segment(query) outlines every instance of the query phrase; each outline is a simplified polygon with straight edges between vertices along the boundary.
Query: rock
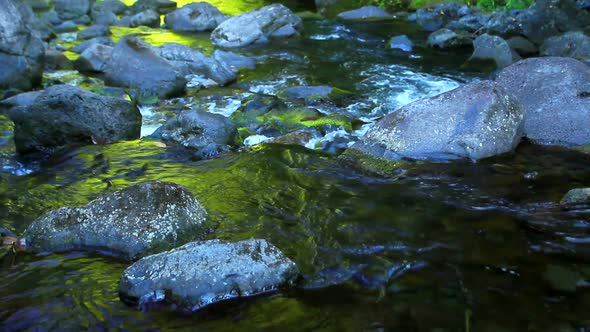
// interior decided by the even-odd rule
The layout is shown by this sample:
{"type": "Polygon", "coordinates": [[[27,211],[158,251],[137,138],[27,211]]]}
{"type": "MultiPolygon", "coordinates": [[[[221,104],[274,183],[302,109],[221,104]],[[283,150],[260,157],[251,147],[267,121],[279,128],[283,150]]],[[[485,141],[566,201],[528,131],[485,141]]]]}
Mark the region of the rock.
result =
{"type": "Polygon", "coordinates": [[[111,58],[113,51],[113,47],[100,44],[94,44],[87,48],[74,63],[76,70],[83,72],[104,72],[108,62],[111,58]]]}
{"type": "Polygon", "coordinates": [[[89,39],[97,37],[101,37],[110,36],[111,32],[108,26],[102,25],[93,25],[82,31],[78,33],[78,39],[89,39]]]}
{"type": "Polygon", "coordinates": [[[54,0],[54,9],[58,14],[59,18],[62,20],[71,20],[80,17],[89,13],[91,6],[90,0],[54,0]]]}
{"type": "Polygon", "coordinates": [[[527,56],[532,55],[538,53],[538,48],[531,42],[525,38],[520,36],[516,36],[507,40],[508,43],[511,49],[515,51],[522,56],[527,56]]]}
{"type": "Polygon", "coordinates": [[[441,49],[446,49],[459,48],[471,45],[473,41],[469,36],[463,33],[457,33],[449,29],[443,28],[430,34],[427,40],[428,46],[433,48],[437,47],[441,49]]]}
{"type": "Polygon", "coordinates": [[[302,20],[286,7],[280,4],[273,4],[229,19],[221,23],[211,34],[211,39],[214,45],[228,48],[245,46],[250,44],[267,42],[269,38],[276,37],[286,37],[285,34],[296,35],[298,30],[302,28],[302,20]]]}
{"type": "Polygon", "coordinates": [[[569,58],[547,57],[545,58],[531,58],[517,62],[501,71],[496,79],[497,83],[516,95],[522,104],[526,113],[525,134],[529,140],[539,144],[568,146],[590,144],[590,97],[590,67],[579,61],[569,58]]]}
{"type": "Polygon", "coordinates": [[[394,17],[388,12],[386,10],[376,6],[364,6],[354,10],[343,12],[337,15],[339,18],[347,20],[352,20],[373,19],[390,19],[394,17]]]}
{"type": "Polygon", "coordinates": [[[92,11],[91,16],[95,24],[108,26],[113,25],[117,22],[118,19],[116,14],[110,12],[96,11],[92,11]]]}
{"type": "Polygon", "coordinates": [[[39,18],[39,20],[49,25],[57,25],[63,22],[62,21],[61,19],[60,19],[58,14],[53,9],[42,14],[39,18]]]}
{"type": "Polygon", "coordinates": [[[286,98],[295,99],[304,99],[309,97],[314,96],[328,97],[332,92],[333,88],[329,86],[293,86],[285,89],[284,94],[286,98]]]}
{"type": "Polygon", "coordinates": [[[159,14],[165,14],[175,10],[177,5],[175,1],[165,0],[138,0],[130,8],[133,13],[137,13],[142,12],[147,10],[151,10],[155,11],[159,14]]]}
{"type": "Polygon", "coordinates": [[[165,16],[165,23],[168,28],[175,31],[184,32],[206,31],[214,29],[227,18],[214,6],[206,2],[199,2],[197,3],[190,3],[170,13],[165,16]]]}
{"type": "Polygon", "coordinates": [[[528,13],[524,10],[516,9],[515,10],[499,11],[492,13],[484,26],[484,30],[491,35],[495,35],[507,38],[514,36],[522,35],[524,33],[522,27],[522,21],[526,19],[528,13]]]}
{"type": "Polygon", "coordinates": [[[78,25],[90,25],[92,21],[90,17],[91,16],[85,15],[82,16],[74,19],[72,21],[78,25]]]}
{"type": "Polygon", "coordinates": [[[128,8],[126,4],[119,0],[104,0],[100,3],[96,3],[93,7],[93,11],[98,12],[109,12],[114,14],[119,15],[123,14],[128,8]]]}
{"type": "Polygon", "coordinates": [[[42,91],[31,91],[29,92],[21,93],[2,100],[0,102],[0,110],[9,110],[12,108],[22,106],[27,106],[32,104],[38,96],[42,94],[42,91]]]}
{"type": "Polygon", "coordinates": [[[569,191],[564,195],[560,202],[561,206],[567,209],[586,206],[590,205],[590,188],[577,188],[569,191]]]}
{"type": "Polygon", "coordinates": [[[0,44],[0,89],[8,89],[13,88],[21,90],[28,90],[41,83],[43,69],[44,47],[42,41],[32,28],[35,21],[34,15],[29,7],[15,0],[0,0],[0,44]]]}
{"type": "Polygon", "coordinates": [[[526,16],[519,21],[522,28],[522,33],[526,38],[535,43],[540,44],[549,37],[559,35],[565,32],[585,29],[590,23],[590,13],[579,9],[574,0],[536,0],[528,10],[526,16]]]}
{"type": "Polygon", "coordinates": [[[265,240],[251,239],[235,243],[230,243],[220,240],[214,240],[188,243],[181,247],[162,253],[146,257],[136,262],[124,271],[119,284],[119,293],[123,300],[144,305],[153,302],[165,301],[176,305],[183,309],[197,310],[214,303],[234,298],[252,296],[278,290],[285,286],[294,284],[299,274],[297,266],[278,249],[265,240]]]}
{"type": "Polygon", "coordinates": [[[217,154],[217,151],[223,150],[227,150],[226,146],[231,145],[238,129],[232,120],[221,115],[199,110],[183,111],[178,115],[173,117],[153,134],[153,137],[161,139],[167,142],[173,142],[187,148],[195,149],[205,154],[217,154]]]}
{"type": "Polygon", "coordinates": [[[115,46],[115,45],[111,38],[107,37],[97,37],[82,42],[74,47],[70,49],[70,51],[81,54],[85,50],[91,46],[97,44],[99,44],[109,46],[115,46]]]}
{"type": "Polygon", "coordinates": [[[227,51],[219,50],[215,50],[213,55],[213,59],[220,63],[224,64],[230,68],[233,72],[237,74],[241,68],[255,69],[256,65],[256,61],[254,59],[231,52],[227,51]]]}
{"type": "Polygon", "coordinates": [[[113,51],[112,56],[105,69],[105,83],[109,85],[136,88],[145,93],[157,95],[163,97],[168,97],[178,95],[183,93],[186,85],[186,80],[173,64],[160,56],[160,51],[156,48],[136,38],[130,37],[125,37],[118,42],[113,51]]]}
{"type": "Polygon", "coordinates": [[[68,20],[69,21],[65,21],[60,24],[53,27],[53,30],[57,33],[74,32],[78,30],[78,25],[74,21],[68,20]]]}
{"type": "Polygon", "coordinates": [[[107,252],[116,257],[126,260],[134,260],[146,255],[168,250],[192,240],[201,238],[208,230],[205,224],[207,213],[201,205],[185,187],[173,183],[156,181],[133,185],[121,190],[108,193],[92,201],[82,208],[66,207],[51,211],[35,220],[26,230],[24,236],[27,248],[34,252],[58,252],[78,250],[107,252]]]}
{"type": "Polygon", "coordinates": [[[518,101],[513,95],[492,81],[482,81],[465,85],[434,97],[426,98],[413,102],[386,116],[375,124],[362,138],[349,149],[355,150],[378,159],[397,160],[402,158],[425,159],[449,159],[462,157],[476,160],[512,151],[519,143],[523,135],[524,114],[518,101]]]}
{"type": "Polygon", "coordinates": [[[60,70],[72,70],[73,68],[72,62],[60,51],[53,49],[46,49],[44,57],[44,66],[45,70],[51,70],[49,71],[60,70]]]}
{"type": "Polygon", "coordinates": [[[49,0],[23,0],[24,3],[28,5],[35,11],[42,11],[49,10],[51,6],[50,5],[49,0]]]}
{"type": "Polygon", "coordinates": [[[471,57],[467,61],[466,66],[471,67],[476,67],[483,63],[491,63],[494,68],[503,68],[521,59],[510,47],[506,41],[500,37],[484,34],[479,36],[473,41],[474,51],[471,57]]]}
{"type": "Polygon", "coordinates": [[[540,54],[543,56],[555,56],[576,58],[581,60],[590,58],[590,38],[581,31],[572,31],[559,36],[549,37],[543,44],[540,49],[540,54]]]}
{"type": "Polygon", "coordinates": [[[461,7],[458,3],[450,3],[448,4],[440,4],[434,7],[430,8],[421,8],[416,11],[416,21],[424,30],[432,32],[440,29],[451,21],[458,18],[458,12],[461,7]]]}
{"type": "Polygon", "coordinates": [[[394,49],[399,49],[406,52],[411,52],[413,48],[413,42],[405,35],[399,35],[401,36],[396,36],[391,38],[389,41],[389,48],[394,49]]]}
{"type": "Polygon", "coordinates": [[[94,139],[111,142],[122,140],[129,140],[139,138],[141,123],[141,114],[134,104],[125,100],[102,96],[68,85],[55,85],[46,89],[29,105],[11,109],[8,116],[15,124],[15,134],[14,138],[17,151],[22,154],[34,151],[45,151],[65,145],[85,145],[92,144],[94,139]]]}
{"type": "Polygon", "coordinates": [[[156,28],[160,27],[160,17],[159,13],[153,10],[147,10],[136,14],[132,16],[125,16],[115,23],[116,26],[132,27],[145,26],[149,27],[156,28]]]}
{"type": "Polygon", "coordinates": [[[460,31],[475,32],[481,29],[487,24],[490,19],[490,15],[485,15],[480,14],[476,15],[467,15],[462,17],[457,20],[452,21],[448,23],[445,27],[448,29],[455,31],[460,31]]]}

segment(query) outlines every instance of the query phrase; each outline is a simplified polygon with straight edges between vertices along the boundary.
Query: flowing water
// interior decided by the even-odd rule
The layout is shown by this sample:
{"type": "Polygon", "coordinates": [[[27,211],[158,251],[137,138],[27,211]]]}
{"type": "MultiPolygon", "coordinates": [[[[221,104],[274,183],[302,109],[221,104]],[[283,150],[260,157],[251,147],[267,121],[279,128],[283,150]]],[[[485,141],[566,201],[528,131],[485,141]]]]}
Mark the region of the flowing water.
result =
{"type": "MultiPolygon", "coordinates": [[[[590,331],[590,210],[562,211],[557,202],[568,189],[590,185],[590,154],[523,143],[515,153],[475,162],[462,160],[445,163],[407,162],[392,179],[371,175],[342,164],[331,144],[341,138],[347,146],[375,119],[415,99],[436,94],[488,75],[460,71],[460,65],[469,54],[431,52],[419,44],[411,54],[385,48],[388,37],[404,33],[422,41],[425,35],[402,21],[355,23],[305,19],[303,37],[238,51],[259,60],[256,70],[243,71],[237,84],[166,102],[230,115],[240,104],[241,100],[256,93],[278,94],[288,85],[328,85],[351,91],[357,99],[351,104],[321,110],[370,123],[351,132],[335,128],[306,147],[274,144],[253,145],[204,161],[184,150],[144,140],[63,150],[50,157],[16,157],[12,141],[12,123],[0,116],[0,226],[20,233],[42,213],[64,206],[81,206],[105,192],[149,180],[172,181],[186,186],[208,210],[218,226],[211,237],[235,241],[251,238],[266,238],[297,263],[304,277],[294,290],[215,305],[199,312],[182,314],[155,308],[140,311],[119,301],[118,279],[128,264],[95,254],[79,252],[56,254],[4,256],[0,269],[0,330],[13,331],[80,330],[297,331],[590,331]]],[[[178,35],[158,29],[132,29],[154,45],[172,40],[212,52],[206,35],[178,35]]],[[[85,78],[76,73],[48,73],[46,83],[96,84],[101,78],[85,78]]],[[[152,107],[143,107],[146,134],[169,116],[152,107]]],[[[115,39],[130,31],[115,29],[115,39]]],[[[59,42],[67,43],[67,34],[59,42]]]]}

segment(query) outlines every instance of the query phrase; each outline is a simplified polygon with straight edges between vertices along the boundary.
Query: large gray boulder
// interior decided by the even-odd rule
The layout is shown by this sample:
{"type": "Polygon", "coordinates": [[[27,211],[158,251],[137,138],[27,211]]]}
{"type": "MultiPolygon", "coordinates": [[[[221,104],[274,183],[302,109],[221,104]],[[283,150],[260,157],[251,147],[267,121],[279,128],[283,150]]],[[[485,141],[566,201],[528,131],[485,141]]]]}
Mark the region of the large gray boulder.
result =
{"type": "Polygon", "coordinates": [[[237,71],[234,71],[230,65],[213,57],[207,57],[199,51],[183,45],[175,43],[167,43],[158,48],[160,56],[168,61],[184,76],[192,74],[205,76],[215,81],[221,85],[224,85],[237,79],[237,71]]]}
{"type": "Polygon", "coordinates": [[[0,89],[16,88],[22,90],[28,90],[41,83],[43,68],[44,46],[40,38],[33,29],[33,25],[35,20],[34,15],[29,7],[16,0],[0,0],[0,89]]]}
{"type": "Polygon", "coordinates": [[[36,151],[50,151],[55,148],[67,145],[79,146],[92,144],[94,140],[110,142],[135,139],[139,138],[141,123],[141,114],[134,104],[126,100],[102,96],[68,85],[55,85],[46,89],[40,94],[28,105],[14,108],[9,111],[9,116],[15,125],[15,132],[14,139],[18,153],[24,153],[36,151]]]}
{"type": "Polygon", "coordinates": [[[125,37],[118,42],[114,49],[110,60],[105,69],[105,84],[110,85],[134,88],[138,89],[144,93],[157,95],[163,97],[168,97],[178,95],[183,93],[186,85],[186,79],[182,74],[172,63],[160,56],[160,51],[156,48],[134,37],[125,37]]]}
{"type": "Polygon", "coordinates": [[[388,12],[384,9],[376,6],[364,6],[354,10],[344,12],[337,14],[338,18],[349,20],[374,19],[390,19],[394,16],[388,12]]]}
{"type": "Polygon", "coordinates": [[[520,101],[526,114],[525,129],[525,136],[534,142],[540,144],[570,146],[575,145],[590,144],[590,71],[590,67],[579,61],[571,58],[547,57],[543,58],[531,58],[520,61],[502,70],[496,79],[497,83],[513,93],[520,101]]]}
{"type": "Polygon", "coordinates": [[[250,44],[267,42],[269,38],[278,37],[287,37],[299,34],[298,30],[302,28],[302,20],[290,10],[286,7],[280,4],[273,4],[229,19],[221,23],[211,34],[211,39],[214,45],[228,48],[245,46],[250,44]]]}
{"type": "Polygon", "coordinates": [[[517,99],[505,89],[490,80],[465,85],[440,95],[415,101],[386,116],[375,124],[351,149],[379,159],[398,160],[402,158],[425,159],[448,159],[463,157],[476,160],[512,151],[520,141],[523,135],[524,113],[517,99]]]}
{"type": "Polygon", "coordinates": [[[227,18],[217,9],[217,8],[210,4],[205,2],[194,3],[188,4],[170,13],[165,16],[165,23],[168,28],[175,31],[184,32],[192,32],[213,30],[222,22],[227,18]]]}
{"type": "Polygon", "coordinates": [[[473,41],[474,50],[472,56],[467,61],[467,65],[471,67],[477,67],[481,63],[491,64],[492,68],[503,68],[521,59],[521,57],[514,51],[511,48],[507,41],[500,37],[487,34],[482,34],[473,41]]]}
{"type": "Polygon", "coordinates": [[[107,252],[112,255],[125,260],[133,260],[143,256],[171,249],[192,240],[202,238],[208,231],[205,223],[207,214],[205,210],[189,191],[182,186],[172,183],[155,181],[135,185],[103,195],[80,208],[66,207],[51,211],[35,220],[26,230],[24,236],[27,248],[33,252],[60,252],[74,250],[79,250],[107,252]]]}
{"type": "Polygon", "coordinates": [[[61,20],[70,20],[79,18],[89,13],[91,8],[91,0],[54,0],[54,9],[58,14],[58,15],[61,20]]]}
{"type": "Polygon", "coordinates": [[[185,111],[172,118],[157,130],[152,136],[155,138],[159,138],[167,142],[173,142],[179,145],[199,151],[205,158],[209,155],[214,155],[219,151],[227,150],[226,146],[232,144],[233,140],[237,133],[237,127],[234,121],[222,115],[199,110],[193,110],[189,111],[185,111]]]}
{"type": "Polygon", "coordinates": [[[582,60],[585,59],[590,59],[590,37],[580,31],[573,31],[557,36],[551,37],[544,41],[540,49],[540,55],[545,56],[549,56],[570,57],[582,60]]]}
{"type": "Polygon", "coordinates": [[[234,243],[216,240],[188,243],[181,247],[162,253],[142,258],[124,271],[119,284],[119,292],[122,299],[129,302],[137,303],[141,306],[153,302],[164,302],[177,305],[179,309],[195,311],[208,305],[233,298],[246,297],[278,290],[295,283],[299,273],[296,264],[288,258],[276,247],[264,240],[253,239],[234,243]]]}
{"type": "Polygon", "coordinates": [[[536,0],[527,11],[525,16],[517,22],[522,26],[522,34],[530,40],[538,44],[540,44],[549,37],[559,35],[572,30],[584,30],[590,23],[590,12],[580,9],[574,0],[536,0]]]}

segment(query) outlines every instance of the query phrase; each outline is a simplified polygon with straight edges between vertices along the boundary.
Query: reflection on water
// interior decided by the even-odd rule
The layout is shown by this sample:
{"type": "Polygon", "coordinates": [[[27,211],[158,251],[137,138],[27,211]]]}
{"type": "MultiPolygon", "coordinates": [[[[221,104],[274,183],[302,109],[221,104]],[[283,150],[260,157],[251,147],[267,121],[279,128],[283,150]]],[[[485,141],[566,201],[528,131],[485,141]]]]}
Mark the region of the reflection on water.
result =
{"type": "MultiPolygon", "coordinates": [[[[44,212],[64,206],[81,206],[105,192],[149,180],[172,181],[186,186],[208,210],[218,226],[212,237],[235,241],[251,238],[266,238],[299,264],[304,277],[299,287],[288,292],[222,304],[188,315],[156,309],[141,312],[118,300],[118,280],[126,264],[92,254],[79,253],[5,256],[0,261],[0,330],[195,330],[220,331],[236,330],[335,331],[588,331],[590,327],[590,210],[562,211],[556,202],[571,188],[590,185],[589,154],[524,144],[513,154],[492,158],[475,163],[461,160],[438,165],[420,162],[401,164],[403,176],[396,180],[366,174],[341,163],[337,156],[296,146],[259,145],[247,150],[227,153],[210,160],[201,160],[189,151],[147,140],[65,149],[48,158],[17,157],[11,142],[13,126],[3,114],[0,119],[0,225],[19,233],[44,212]]],[[[443,91],[480,77],[457,70],[465,54],[433,53],[418,46],[410,56],[384,48],[388,35],[404,33],[419,39],[421,33],[398,21],[366,24],[306,20],[302,38],[237,51],[260,60],[256,70],[243,71],[235,85],[160,104],[177,107],[201,107],[220,113],[231,113],[244,97],[258,91],[276,95],[292,84],[330,85],[351,91],[356,99],[349,105],[321,110],[370,120],[417,98],[443,91]]],[[[131,30],[114,29],[115,39],[133,31],[155,44],[172,40],[211,50],[207,35],[178,35],[179,40],[167,31],[140,28],[131,30]]],[[[158,125],[174,112],[143,108],[146,127],[158,125]]],[[[53,73],[53,80],[64,79],[53,73]]]]}

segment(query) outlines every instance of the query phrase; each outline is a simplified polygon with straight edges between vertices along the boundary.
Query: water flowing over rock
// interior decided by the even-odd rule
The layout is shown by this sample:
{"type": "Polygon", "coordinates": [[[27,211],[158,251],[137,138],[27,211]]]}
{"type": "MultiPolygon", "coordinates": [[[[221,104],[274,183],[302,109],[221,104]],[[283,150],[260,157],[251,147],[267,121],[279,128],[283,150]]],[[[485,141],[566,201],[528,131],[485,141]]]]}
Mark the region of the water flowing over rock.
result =
{"type": "Polygon", "coordinates": [[[157,95],[163,97],[178,95],[184,92],[186,80],[182,74],[172,63],[160,56],[160,51],[156,48],[136,38],[130,37],[125,37],[118,42],[113,51],[112,56],[105,69],[105,83],[108,85],[136,88],[145,93],[157,95]]]}
{"type": "Polygon", "coordinates": [[[201,205],[185,187],[172,183],[155,181],[135,185],[103,195],[80,208],[66,207],[51,211],[35,220],[26,230],[24,236],[28,250],[35,252],[53,251],[58,252],[74,250],[103,251],[125,260],[133,260],[143,256],[171,249],[188,241],[200,238],[208,231],[205,225],[207,213],[201,205]]]}
{"type": "Polygon", "coordinates": [[[590,143],[590,87],[590,67],[579,61],[569,58],[547,57],[545,58],[531,58],[520,61],[502,70],[496,80],[498,84],[510,91],[519,99],[526,113],[525,132],[527,138],[539,144],[570,146],[590,143]]]}
{"type": "Polygon", "coordinates": [[[296,264],[288,258],[277,248],[265,240],[253,239],[234,243],[216,240],[188,243],[181,247],[162,253],[142,258],[124,271],[119,284],[119,291],[122,299],[142,305],[152,302],[164,302],[177,305],[182,309],[197,310],[214,303],[234,298],[251,296],[278,290],[295,282],[299,273],[296,264]]]}
{"type": "Polygon", "coordinates": [[[298,30],[302,28],[302,23],[301,18],[296,15],[286,7],[280,4],[273,4],[229,19],[220,24],[212,33],[211,38],[214,45],[228,48],[245,46],[250,44],[267,42],[269,38],[278,37],[287,37],[299,34],[298,30]]]}
{"type": "Polygon", "coordinates": [[[226,18],[217,8],[210,4],[205,2],[194,3],[188,4],[170,13],[165,16],[165,23],[169,29],[182,32],[199,31],[206,31],[215,29],[218,25],[226,19],[226,18]]]}
{"type": "Polygon", "coordinates": [[[222,115],[198,110],[184,111],[171,119],[154,133],[153,137],[162,139],[165,141],[170,141],[188,148],[197,149],[204,157],[217,154],[219,150],[227,150],[226,146],[232,144],[234,138],[236,134],[236,126],[232,120],[222,115]]]}
{"type": "Polygon", "coordinates": [[[524,114],[518,101],[513,95],[492,81],[484,81],[465,85],[434,97],[422,99],[409,104],[390,114],[379,121],[357,142],[350,149],[381,159],[398,160],[402,158],[427,159],[450,159],[460,157],[480,159],[512,151],[519,143],[523,134],[524,114]]]}
{"type": "Polygon", "coordinates": [[[0,0],[0,44],[0,89],[14,88],[22,90],[28,90],[41,83],[41,79],[43,68],[44,46],[40,38],[33,29],[33,24],[35,20],[34,16],[29,7],[15,0],[0,0]]]}
{"type": "Polygon", "coordinates": [[[342,19],[352,20],[369,19],[388,19],[394,17],[384,9],[376,6],[365,6],[360,8],[338,14],[338,17],[342,19]]]}
{"type": "Polygon", "coordinates": [[[55,85],[46,89],[27,106],[13,108],[9,112],[9,117],[15,124],[15,143],[18,152],[23,153],[35,151],[47,151],[65,145],[79,146],[92,144],[94,139],[109,142],[135,139],[139,137],[141,122],[141,114],[134,104],[125,100],[102,96],[68,85],[55,85]]]}

